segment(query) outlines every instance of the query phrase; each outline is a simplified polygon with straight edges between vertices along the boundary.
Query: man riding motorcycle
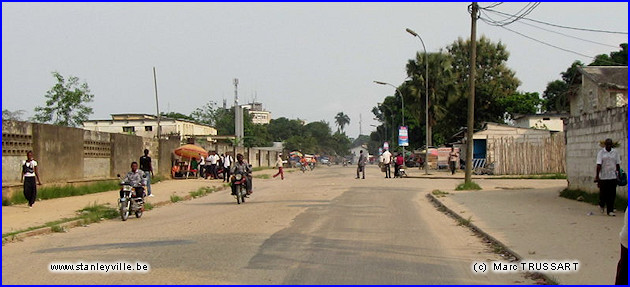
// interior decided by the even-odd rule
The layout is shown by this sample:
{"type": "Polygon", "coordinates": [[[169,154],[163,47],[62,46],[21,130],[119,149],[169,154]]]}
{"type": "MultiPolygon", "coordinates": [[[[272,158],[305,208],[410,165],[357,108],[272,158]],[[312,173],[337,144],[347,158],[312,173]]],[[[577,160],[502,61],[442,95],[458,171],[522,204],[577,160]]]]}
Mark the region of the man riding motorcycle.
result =
{"type": "MultiPolygon", "coordinates": [[[[252,192],[252,171],[251,167],[248,163],[244,161],[242,154],[237,154],[237,161],[232,165],[231,170],[232,175],[239,173],[243,174],[246,178],[245,182],[245,186],[247,191],[247,195],[250,195],[252,192]]],[[[236,190],[235,179],[233,176],[231,180],[232,184],[231,186],[232,190],[232,195],[236,195],[236,190]]]]}
{"type": "MultiPolygon", "coordinates": [[[[131,162],[131,171],[127,173],[123,180],[123,181],[131,184],[131,186],[135,187],[136,197],[140,197],[144,198],[145,194],[144,193],[144,187],[146,184],[146,179],[144,175],[144,172],[138,169],[138,162],[131,162]]],[[[120,198],[124,197],[123,188],[120,191],[120,198]]]]}

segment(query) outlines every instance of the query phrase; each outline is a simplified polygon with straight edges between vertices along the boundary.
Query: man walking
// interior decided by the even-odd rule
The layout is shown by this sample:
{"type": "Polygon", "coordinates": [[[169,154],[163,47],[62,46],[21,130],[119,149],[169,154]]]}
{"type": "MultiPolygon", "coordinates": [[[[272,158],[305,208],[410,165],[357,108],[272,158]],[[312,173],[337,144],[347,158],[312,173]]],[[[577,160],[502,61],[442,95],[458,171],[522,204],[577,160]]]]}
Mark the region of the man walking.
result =
{"type": "Polygon", "coordinates": [[[273,174],[273,178],[278,177],[276,176],[280,175],[282,180],[284,179],[283,166],[282,154],[280,153],[279,152],[275,165],[278,169],[278,173],[274,175],[273,174]]]}
{"type": "Polygon", "coordinates": [[[363,150],[360,150],[360,155],[358,161],[357,174],[356,179],[360,179],[359,178],[360,173],[362,173],[362,179],[365,179],[365,166],[367,162],[367,157],[363,154],[363,150]]]}
{"type": "Polygon", "coordinates": [[[595,181],[600,190],[599,199],[599,204],[601,212],[604,213],[604,207],[606,207],[606,213],[610,216],[615,216],[614,210],[614,203],[616,195],[617,179],[620,173],[620,156],[615,149],[613,149],[613,140],[609,138],[604,141],[604,148],[598,152],[596,160],[596,174],[595,181]]]}
{"type": "Polygon", "coordinates": [[[234,158],[228,153],[227,152],[223,161],[223,181],[226,182],[231,182],[229,181],[230,179],[229,178],[231,174],[231,168],[233,164],[234,160],[234,158]]]}
{"type": "Polygon", "coordinates": [[[147,156],[149,155],[149,151],[150,150],[146,149],[144,151],[144,155],[140,157],[139,161],[140,163],[140,170],[142,170],[143,171],[146,178],[146,185],[147,193],[149,197],[153,197],[154,195],[152,194],[151,187],[151,179],[153,175],[152,165],[151,161],[151,157],[147,156]]]}
{"type": "Polygon", "coordinates": [[[459,157],[459,156],[458,152],[455,151],[455,147],[453,146],[449,154],[449,167],[453,176],[456,170],[456,165],[458,161],[459,157]]]}
{"type": "Polygon", "coordinates": [[[391,171],[390,167],[392,158],[392,155],[387,148],[383,154],[382,153],[383,163],[385,167],[385,178],[391,178],[391,171]]]}

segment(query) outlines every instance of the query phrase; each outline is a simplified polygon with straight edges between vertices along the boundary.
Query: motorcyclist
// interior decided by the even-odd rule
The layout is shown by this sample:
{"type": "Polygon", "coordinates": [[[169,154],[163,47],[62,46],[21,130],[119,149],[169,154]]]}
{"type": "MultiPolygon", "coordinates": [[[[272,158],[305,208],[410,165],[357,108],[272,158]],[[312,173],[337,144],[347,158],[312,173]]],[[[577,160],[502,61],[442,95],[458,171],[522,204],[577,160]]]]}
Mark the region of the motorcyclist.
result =
{"type": "MultiPolygon", "coordinates": [[[[242,154],[237,154],[237,161],[232,165],[231,170],[232,175],[239,173],[245,175],[245,186],[247,191],[247,195],[250,195],[252,192],[252,175],[251,177],[252,171],[251,166],[244,160],[242,154]]],[[[236,186],[234,183],[235,179],[233,176],[231,180],[232,184],[231,186],[232,190],[232,195],[236,195],[236,186]]]]}
{"type": "MultiPolygon", "coordinates": [[[[136,197],[140,197],[144,198],[145,194],[144,193],[144,187],[146,184],[146,178],[143,171],[139,170],[137,162],[131,162],[131,171],[127,173],[122,182],[130,183],[130,185],[134,187],[136,193],[136,197]]],[[[120,198],[124,197],[124,193],[121,187],[120,194],[120,198]]]]}

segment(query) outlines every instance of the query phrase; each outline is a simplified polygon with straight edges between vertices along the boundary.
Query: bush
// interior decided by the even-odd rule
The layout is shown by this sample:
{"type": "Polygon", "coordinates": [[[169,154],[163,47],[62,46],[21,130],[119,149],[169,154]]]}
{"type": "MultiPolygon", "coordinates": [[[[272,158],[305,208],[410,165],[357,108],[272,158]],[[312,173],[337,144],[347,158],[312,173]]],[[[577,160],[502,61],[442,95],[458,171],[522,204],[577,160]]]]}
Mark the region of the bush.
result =
{"type": "Polygon", "coordinates": [[[463,183],[457,186],[455,190],[481,190],[482,188],[477,184],[471,181],[472,182],[467,183],[463,183]]]}
{"type": "Polygon", "coordinates": [[[171,202],[175,203],[182,200],[182,198],[181,197],[174,194],[170,196],[170,198],[171,202]]]}

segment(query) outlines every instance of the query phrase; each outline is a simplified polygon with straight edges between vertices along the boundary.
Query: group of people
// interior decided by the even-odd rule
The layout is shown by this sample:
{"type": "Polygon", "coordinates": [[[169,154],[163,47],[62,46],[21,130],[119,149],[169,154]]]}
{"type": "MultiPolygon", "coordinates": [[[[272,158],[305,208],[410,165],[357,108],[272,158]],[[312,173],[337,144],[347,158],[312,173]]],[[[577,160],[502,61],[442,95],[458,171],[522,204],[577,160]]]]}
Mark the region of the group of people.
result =
{"type": "Polygon", "coordinates": [[[404,157],[402,153],[397,153],[393,154],[386,148],[379,158],[379,165],[385,174],[385,178],[392,178],[391,173],[391,165],[394,164],[394,177],[400,177],[400,171],[401,167],[404,167],[405,162],[404,157]]]}
{"type": "Polygon", "coordinates": [[[176,160],[172,168],[172,177],[187,177],[189,174],[199,178],[208,179],[223,179],[224,182],[228,181],[231,174],[231,169],[235,161],[231,155],[227,154],[223,154],[219,155],[216,151],[210,151],[206,157],[201,154],[197,157],[193,157],[190,161],[190,163],[183,161],[176,160]]]}

